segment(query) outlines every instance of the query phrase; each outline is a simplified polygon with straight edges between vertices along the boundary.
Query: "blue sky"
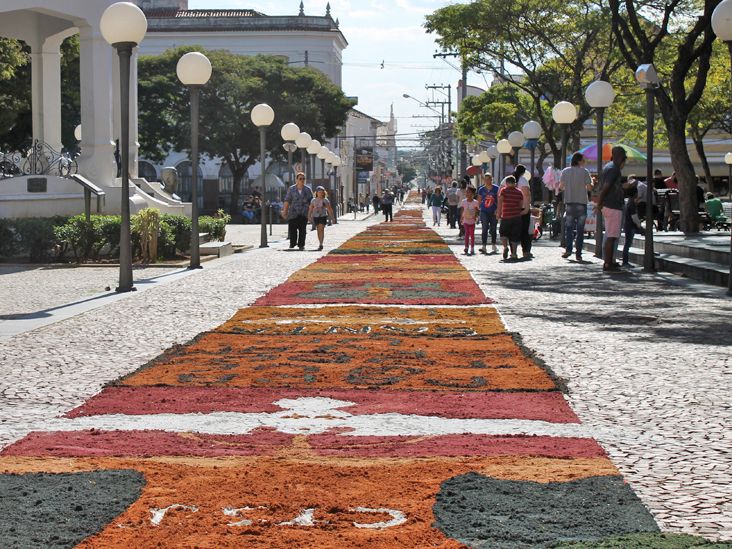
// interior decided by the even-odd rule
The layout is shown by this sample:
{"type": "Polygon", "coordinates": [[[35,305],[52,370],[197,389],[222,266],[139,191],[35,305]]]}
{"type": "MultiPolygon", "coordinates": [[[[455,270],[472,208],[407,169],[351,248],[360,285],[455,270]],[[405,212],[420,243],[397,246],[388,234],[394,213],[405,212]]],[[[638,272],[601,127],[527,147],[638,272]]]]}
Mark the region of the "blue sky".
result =
{"type": "MultiPolygon", "coordinates": [[[[349,44],[343,55],[343,88],[346,95],[359,97],[358,109],[377,118],[387,120],[392,102],[398,121],[400,134],[408,134],[424,130],[421,126],[435,126],[438,120],[434,118],[410,118],[414,115],[434,115],[414,101],[402,97],[406,93],[422,101],[427,101],[429,97],[425,85],[453,85],[453,106],[456,86],[461,73],[446,62],[431,56],[438,50],[432,35],[427,35],[422,27],[424,16],[449,3],[444,0],[330,0],[332,17],[340,19],[340,27],[349,44]]],[[[249,8],[271,15],[296,15],[299,9],[299,0],[189,0],[190,9],[217,8],[249,8]]],[[[306,15],[325,15],[327,0],[304,0],[306,15]]],[[[486,85],[481,76],[469,75],[468,83],[485,89],[486,85]]],[[[456,67],[456,60],[448,60],[456,67]]]]}

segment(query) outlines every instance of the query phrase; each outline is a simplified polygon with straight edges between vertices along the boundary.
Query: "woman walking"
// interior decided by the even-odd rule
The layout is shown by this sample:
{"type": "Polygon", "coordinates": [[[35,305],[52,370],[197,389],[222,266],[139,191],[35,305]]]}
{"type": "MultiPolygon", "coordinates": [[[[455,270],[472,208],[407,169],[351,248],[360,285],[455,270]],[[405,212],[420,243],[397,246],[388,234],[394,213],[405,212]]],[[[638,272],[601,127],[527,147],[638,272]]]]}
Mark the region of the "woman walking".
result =
{"type": "Polygon", "coordinates": [[[437,186],[434,191],[430,199],[429,203],[432,209],[433,217],[433,226],[441,226],[441,218],[442,208],[444,204],[445,200],[442,194],[442,188],[439,186],[437,186]]]}
{"type": "Polygon", "coordinates": [[[318,186],[315,191],[315,195],[310,204],[308,212],[308,220],[316,226],[319,243],[318,251],[323,250],[324,235],[325,227],[330,217],[333,223],[336,223],[331,205],[324,187],[318,186]]]}

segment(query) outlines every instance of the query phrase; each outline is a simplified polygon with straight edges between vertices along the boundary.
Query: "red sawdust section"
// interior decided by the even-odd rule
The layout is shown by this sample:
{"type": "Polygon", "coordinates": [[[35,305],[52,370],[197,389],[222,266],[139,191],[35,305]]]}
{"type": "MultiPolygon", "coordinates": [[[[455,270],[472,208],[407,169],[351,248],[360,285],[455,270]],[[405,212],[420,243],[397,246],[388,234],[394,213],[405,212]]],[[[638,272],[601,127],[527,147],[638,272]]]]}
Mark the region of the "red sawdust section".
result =
{"type": "Polygon", "coordinates": [[[547,436],[521,436],[463,435],[449,435],[422,437],[386,437],[382,436],[360,437],[352,437],[330,434],[308,436],[308,441],[316,455],[352,457],[402,457],[409,458],[439,456],[449,457],[468,456],[532,456],[566,458],[584,457],[588,458],[605,456],[604,450],[593,439],[551,437],[547,436]]]}
{"type": "Polygon", "coordinates": [[[176,433],[148,430],[116,431],[85,430],[81,431],[35,432],[0,452],[1,456],[109,457],[197,456],[202,457],[247,456],[271,456],[278,452],[302,450],[303,446],[309,448],[311,455],[374,458],[409,458],[477,456],[526,456],[568,458],[589,458],[606,456],[601,447],[592,439],[539,436],[450,435],[432,436],[349,436],[342,434],[311,435],[299,437],[298,447],[293,445],[294,436],[263,429],[248,435],[216,435],[197,433],[176,433]]]}
{"type": "Polygon", "coordinates": [[[432,527],[434,516],[432,510],[441,483],[452,477],[472,471],[491,476],[516,480],[566,481],[591,476],[616,474],[608,459],[554,459],[520,458],[457,460],[448,459],[410,460],[330,460],[314,461],[263,458],[255,459],[207,460],[192,459],[135,461],[114,459],[28,462],[0,462],[0,467],[16,472],[38,469],[45,471],[53,468],[71,470],[133,468],[145,474],[146,485],[140,498],[101,532],[77,546],[86,549],[142,549],[166,547],[255,548],[285,548],[316,547],[320,549],[429,547],[452,548],[463,547],[432,527]],[[401,524],[381,529],[358,528],[354,524],[371,524],[391,521],[393,514],[360,512],[356,508],[387,509],[401,512],[406,520],[401,524]],[[312,509],[313,526],[284,526],[306,509],[312,509]],[[185,505],[198,510],[177,508],[168,511],[157,526],[153,526],[151,510],[167,508],[175,504],[185,505]],[[226,515],[223,509],[241,509],[245,507],[253,508],[226,515]],[[252,525],[233,525],[245,519],[252,520],[252,525]]]}
{"type": "Polygon", "coordinates": [[[213,457],[236,456],[262,456],[273,455],[292,444],[294,436],[266,429],[246,435],[218,435],[191,433],[178,433],[163,431],[106,431],[94,430],[50,432],[34,432],[0,452],[0,456],[26,455],[68,457],[103,457],[126,456],[144,457],[167,456],[192,456],[213,457]]]}
{"type": "Polygon", "coordinates": [[[217,328],[215,332],[256,335],[314,335],[337,334],[400,335],[431,337],[481,337],[504,333],[505,327],[497,311],[493,307],[451,308],[438,308],[434,307],[414,308],[351,306],[310,308],[270,307],[255,306],[239,310],[229,321],[217,328]]]}
{"type": "Polygon", "coordinates": [[[559,392],[517,392],[457,393],[398,391],[279,389],[191,387],[108,387],[83,405],[65,415],[70,418],[94,415],[120,414],[135,415],[173,413],[210,413],[215,412],[270,413],[283,411],[274,403],[282,399],[321,397],[356,403],[342,409],[354,415],[394,413],[456,418],[509,419],[536,420],[557,423],[580,423],[578,418],[559,392]]]}
{"type": "Polygon", "coordinates": [[[132,386],[158,385],[189,386],[326,388],[364,388],[454,391],[556,390],[557,386],[545,371],[526,356],[510,335],[496,335],[486,339],[445,340],[430,338],[347,336],[334,335],[302,336],[289,340],[274,336],[235,336],[230,334],[206,333],[193,343],[163,355],[138,371],[125,378],[118,384],[132,386]]]}
{"type": "Polygon", "coordinates": [[[466,272],[465,280],[413,280],[400,278],[388,279],[389,274],[385,271],[382,278],[376,272],[371,280],[306,282],[287,282],[273,289],[267,294],[256,301],[255,305],[331,304],[338,303],[437,305],[475,305],[493,303],[483,293],[475,282],[466,272]]]}

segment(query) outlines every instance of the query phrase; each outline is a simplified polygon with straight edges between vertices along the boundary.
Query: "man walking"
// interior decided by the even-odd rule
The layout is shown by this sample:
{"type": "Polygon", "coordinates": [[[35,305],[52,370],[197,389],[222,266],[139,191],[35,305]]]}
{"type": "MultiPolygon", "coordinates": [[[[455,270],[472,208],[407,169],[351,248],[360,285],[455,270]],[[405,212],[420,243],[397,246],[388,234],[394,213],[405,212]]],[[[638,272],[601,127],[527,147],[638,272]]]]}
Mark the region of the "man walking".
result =
{"type": "Polygon", "coordinates": [[[281,213],[282,217],[288,220],[288,228],[290,243],[290,249],[292,249],[297,245],[300,251],[304,250],[305,245],[309,206],[313,198],[313,193],[309,186],[305,186],[305,174],[301,172],[296,174],[296,184],[289,188],[285,197],[284,206],[281,213]]]}
{"type": "Polygon", "coordinates": [[[381,209],[385,217],[385,222],[393,221],[393,215],[392,211],[393,205],[393,194],[387,189],[383,191],[383,195],[381,199],[381,209]]]}
{"type": "Polygon", "coordinates": [[[617,146],[612,148],[612,160],[604,166],[600,178],[601,190],[597,205],[595,207],[596,211],[601,211],[605,224],[605,238],[603,252],[604,263],[602,271],[611,272],[623,272],[614,258],[617,240],[619,239],[622,219],[622,212],[624,204],[624,191],[622,183],[622,169],[628,156],[622,147],[617,146]]]}
{"type": "Polygon", "coordinates": [[[455,229],[458,221],[458,210],[460,203],[459,198],[457,181],[453,181],[451,186],[446,193],[446,199],[448,207],[448,223],[451,229],[455,229]]]}
{"type": "Polygon", "coordinates": [[[564,259],[571,257],[576,235],[576,244],[575,248],[577,261],[582,261],[582,255],[584,236],[584,230],[587,214],[588,191],[592,190],[592,179],[588,170],[584,167],[585,161],[583,154],[578,152],[573,154],[570,167],[565,168],[561,173],[560,180],[560,190],[564,191],[565,209],[565,239],[566,249],[562,255],[564,259]]]}
{"type": "Polygon", "coordinates": [[[487,172],[484,176],[484,182],[478,190],[478,200],[480,204],[481,234],[481,240],[482,246],[480,249],[480,254],[487,254],[486,248],[489,231],[491,236],[492,253],[497,253],[497,223],[496,214],[499,186],[493,183],[493,175],[487,172]]]}

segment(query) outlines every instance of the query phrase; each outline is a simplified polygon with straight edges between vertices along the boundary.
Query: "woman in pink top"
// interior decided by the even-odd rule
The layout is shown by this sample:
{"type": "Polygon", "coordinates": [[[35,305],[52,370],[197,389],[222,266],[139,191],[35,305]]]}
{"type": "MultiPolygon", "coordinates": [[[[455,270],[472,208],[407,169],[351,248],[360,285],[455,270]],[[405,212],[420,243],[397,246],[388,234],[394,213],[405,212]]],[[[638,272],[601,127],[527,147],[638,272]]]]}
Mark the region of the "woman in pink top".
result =
{"type": "Polygon", "coordinates": [[[462,200],[460,205],[461,211],[461,222],[464,228],[465,242],[465,248],[464,253],[467,255],[475,255],[474,249],[475,241],[475,230],[476,220],[479,214],[480,205],[475,198],[475,187],[469,186],[466,190],[466,198],[462,200]],[[469,247],[471,251],[468,253],[469,247]]]}

